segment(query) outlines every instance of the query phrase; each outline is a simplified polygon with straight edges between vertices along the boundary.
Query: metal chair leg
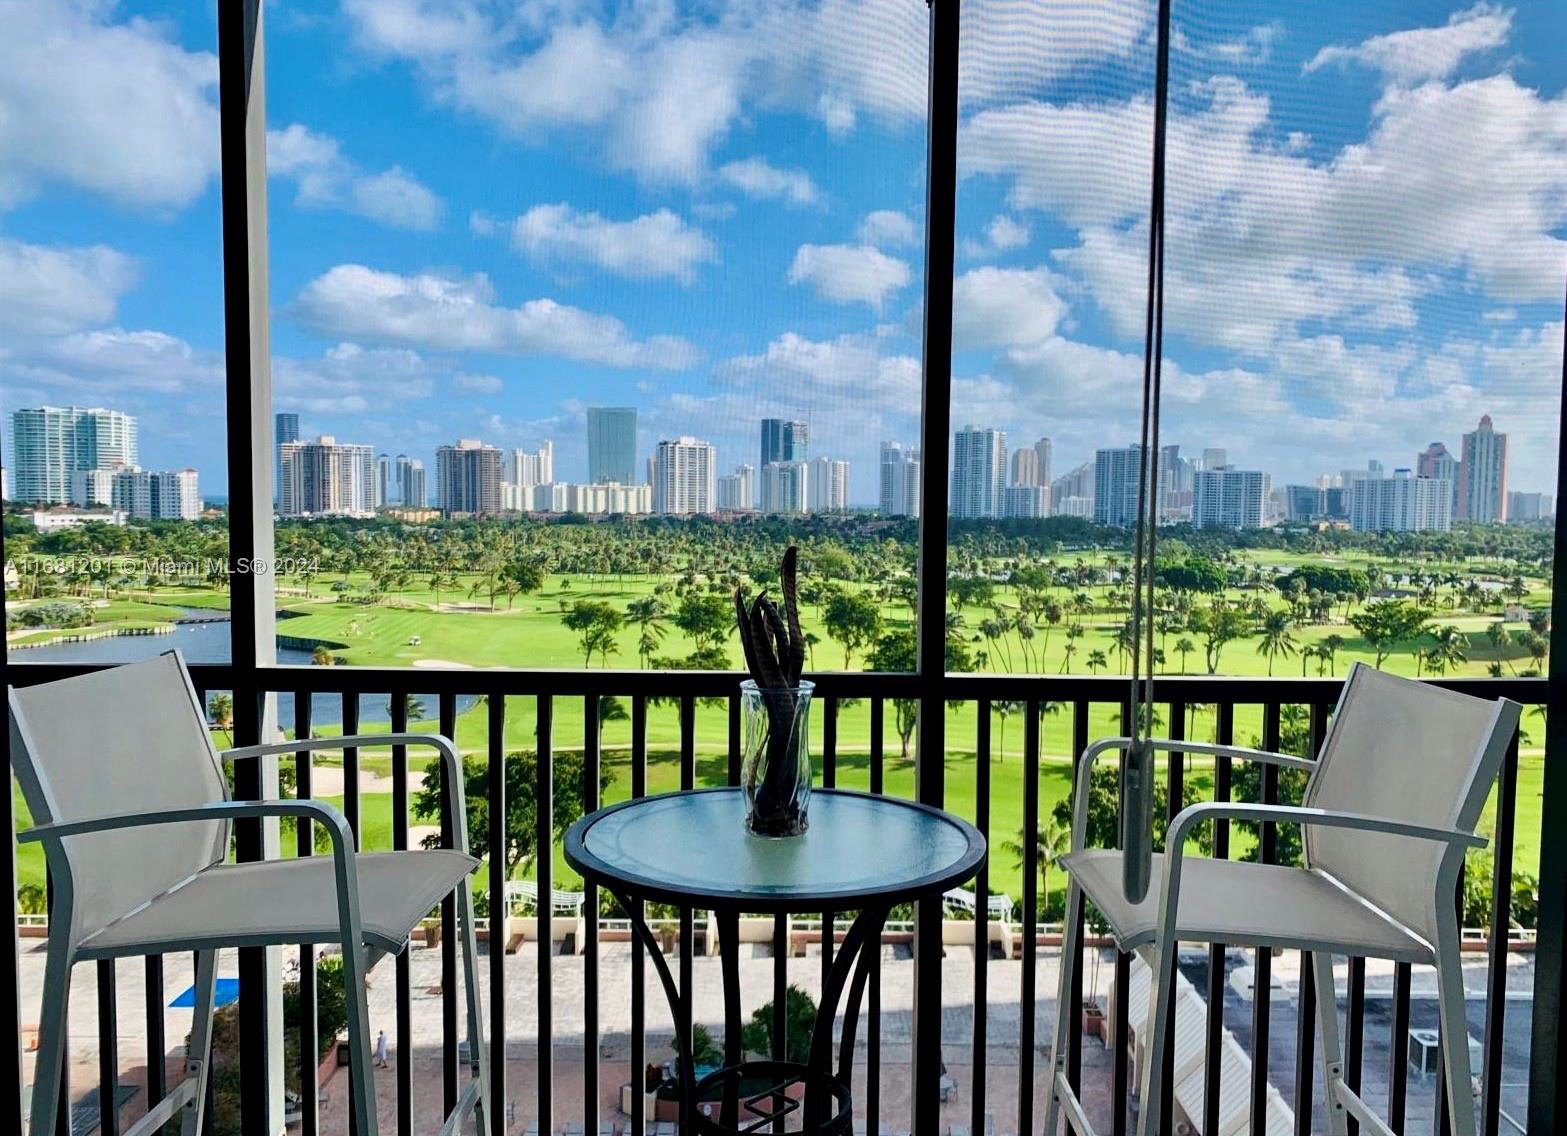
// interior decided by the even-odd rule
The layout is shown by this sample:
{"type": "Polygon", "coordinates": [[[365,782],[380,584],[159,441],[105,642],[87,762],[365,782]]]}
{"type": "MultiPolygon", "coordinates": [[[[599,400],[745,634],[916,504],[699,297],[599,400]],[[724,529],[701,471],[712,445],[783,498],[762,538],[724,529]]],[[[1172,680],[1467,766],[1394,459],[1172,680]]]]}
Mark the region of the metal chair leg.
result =
{"type": "Polygon", "coordinates": [[[1058,1136],[1061,1109],[1057,1079],[1067,1071],[1067,1050],[1070,1042],[1071,1014],[1080,1012],[1080,1008],[1069,1005],[1073,988],[1073,970],[1077,962],[1082,900],[1082,889],[1074,881],[1069,884],[1059,971],[1056,1023],[1052,1048],[1052,1063],[1043,1131],[1046,1136],[1058,1136]]]}
{"type": "Polygon", "coordinates": [[[185,1077],[196,1080],[194,1093],[182,1109],[181,1136],[199,1136],[202,1130],[212,1063],[212,1043],[216,972],[216,950],[198,951],[194,986],[195,1004],[185,1077]]]}
{"type": "Polygon", "coordinates": [[[352,1136],[379,1136],[375,1089],[373,1079],[367,997],[367,972],[365,948],[358,941],[344,941],[343,946],[345,998],[347,1013],[347,1028],[350,1053],[350,1083],[356,1130],[352,1136]]]}
{"type": "Polygon", "coordinates": [[[1140,1100],[1137,1130],[1139,1136],[1158,1136],[1162,1104],[1164,1052],[1168,1042],[1168,1018],[1172,995],[1176,947],[1172,938],[1162,938],[1148,956],[1150,967],[1150,984],[1148,1018],[1145,1028],[1147,1038],[1142,1057],[1140,1100]]]}
{"type": "Polygon", "coordinates": [[[1317,950],[1312,956],[1319,1028],[1324,1076],[1324,1095],[1326,1103],[1329,1136],[1348,1136],[1348,1117],[1342,1102],[1337,1096],[1336,1087],[1343,1082],[1345,1069],[1342,1052],[1335,992],[1332,955],[1317,950]]]}
{"type": "Polygon", "coordinates": [[[1468,1033],[1460,950],[1460,937],[1455,916],[1439,919],[1437,950],[1437,974],[1442,1054],[1452,1136],[1476,1136],[1477,1128],[1475,1099],[1469,1054],[1468,1033]]]}
{"type": "Polygon", "coordinates": [[[54,1136],[68,1036],[68,998],[73,960],[68,944],[69,926],[61,919],[58,932],[50,935],[41,1007],[29,1131],[32,1136],[54,1136]]]}
{"type": "MultiPolygon", "coordinates": [[[[468,1023],[469,1056],[471,1072],[480,1085],[479,1098],[476,1107],[476,1131],[482,1136],[487,1131],[486,1124],[491,1115],[490,1072],[480,999],[476,944],[477,936],[471,890],[468,879],[464,878],[458,886],[457,905],[463,942],[468,1023]]],[[[504,944],[492,925],[490,941],[491,963],[496,966],[504,953],[504,944]]]]}

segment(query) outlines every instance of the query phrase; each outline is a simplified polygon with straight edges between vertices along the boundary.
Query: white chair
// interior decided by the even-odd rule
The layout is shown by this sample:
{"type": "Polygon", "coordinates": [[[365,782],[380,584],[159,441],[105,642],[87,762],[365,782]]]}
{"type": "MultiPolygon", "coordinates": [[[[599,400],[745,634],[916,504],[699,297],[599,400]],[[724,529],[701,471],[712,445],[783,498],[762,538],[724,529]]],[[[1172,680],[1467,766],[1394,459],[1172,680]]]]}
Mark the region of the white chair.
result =
{"type": "MultiPolygon", "coordinates": [[[[1135,904],[1123,892],[1123,853],[1085,847],[1088,789],[1096,758],[1128,747],[1129,738],[1106,739],[1085,749],[1077,770],[1072,853],[1061,860],[1070,877],[1063,959],[1076,959],[1080,908],[1085,894],[1104,916],[1121,950],[1137,952],[1152,969],[1141,1079],[1138,1136],[1153,1136],[1158,1124],[1171,985],[1168,967],[1181,940],[1312,951],[1330,1134],[1344,1136],[1351,1115],[1367,1131],[1393,1136],[1345,1082],[1333,985],[1332,955],[1367,956],[1436,966],[1443,1039],[1467,1038],[1455,892],[1465,852],[1486,842],[1474,832],[1496,772],[1519,720],[1517,703],[1465,696],[1357,664],[1351,669],[1317,761],[1224,745],[1156,739],[1156,750],[1232,757],[1311,771],[1301,807],[1220,801],[1190,806],[1171,822],[1164,855],[1154,855],[1149,893],[1135,904]],[[1185,846],[1198,824],[1218,818],[1303,825],[1304,868],[1190,857],[1185,846]]],[[[1072,965],[1062,965],[1046,1131],[1053,1136],[1062,1118],[1072,1131],[1091,1136],[1092,1130],[1066,1077],[1072,965]]],[[[1443,1043],[1447,1097],[1454,1136],[1474,1136],[1476,1114],[1468,1044],[1443,1043]]]]}
{"type": "Polygon", "coordinates": [[[403,950],[413,927],[442,898],[456,889],[465,953],[471,1079],[444,1131],[455,1131],[469,1111],[488,1115],[488,1076],[478,992],[473,908],[467,878],[478,862],[467,854],[461,763],[450,740],[429,734],[389,734],[306,740],[215,751],[202,709],[177,651],[160,658],[8,692],[14,768],[36,825],[17,839],[42,842],[54,885],[31,1112],[31,1136],[51,1136],[66,1128],[56,1114],[66,1037],[66,999],[72,966],[77,962],[180,951],[197,951],[196,1000],[186,1078],[124,1136],[145,1136],[180,1114],[182,1136],[201,1132],[210,1060],[216,952],[220,949],[298,943],[340,943],[347,989],[352,1098],[361,1136],[378,1134],[364,977],[382,956],[403,950]],[[454,821],[455,849],[360,854],[342,813],[310,800],[230,801],[220,762],[325,747],[395,745],[434,746],[448,769],[446,804],[454,821]],[[226,864],[234,819],[286,816],[320,824],[332,839],[332,855],[226,864]]]}

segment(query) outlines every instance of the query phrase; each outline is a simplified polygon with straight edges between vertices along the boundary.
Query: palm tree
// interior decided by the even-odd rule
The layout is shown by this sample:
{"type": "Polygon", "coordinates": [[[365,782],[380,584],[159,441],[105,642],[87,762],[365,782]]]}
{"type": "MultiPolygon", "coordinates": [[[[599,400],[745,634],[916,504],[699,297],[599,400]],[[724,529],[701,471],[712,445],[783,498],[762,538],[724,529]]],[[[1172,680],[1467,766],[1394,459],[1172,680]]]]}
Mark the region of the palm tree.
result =
{"type": "Polygon", "coordinates": [[[1467,661],[1466,651],[1469,645],[1468,637],[1454,625],[1444,625],[1432,631],[1433,643],[1425,652],[1425,661],[1433,673],[1443,674],[1450,668],[1455,668],[1467,661]]]}
{"type": "Polygon", "coordinates": [[[311,656],[312,664],[318,666],[332,666],[335,662],[335,658],[329,648],[323,644],[319,644],[313,650],[311,656]]]}
{"type": "Polygon", "coordinates": [[[1330,676],[1336,675],[1336,652],[1345,645],[1345,638],[1335,633],[1324,636],[1319,645],[1319,653],[1324,650],[1330,676]]]}
{"type": "MultiPolygon", "coordinates": [[[[1037,868],[1040,878],[1039,907],[1049,909],[1049,870],[1071,851],[1072,837],[1070,827],[1050,817],[1040,817],[1034,836],[1034,843],[1037,850],[1037,868]]],[[[1016,838],[1003,841],[1003,848],[1014,856],[1016,866],[1022,870],[1026,862],[1027,829],[1020,829],[1016,838]]],[[[1031,913],[1024,912],[1024,918],[1028,918],[1031,913]]]]}
{"type": "Polygon", "coordinates": [[[1100,649],[1094,649],[1089,654],[1086,660],[1086,664],[1093,673],[1097,674],[1099,669],[1107,667],[1108,661],[1104,651],[1100,649]]]}
{"type": "Polygon", "coordinates": [[[1287,657],[1294,654],[1297,648],[1297,643],[1290,631],[1291,623],[1289,615],[1282,611],[1275,611],[1267,614],[1263,622],[1257,653],[1268,658],[1268,673],[1271,678],[1274,672],[1274,661],[1279,654],[1287,657]]]}
{"type": "Polygon", "coordinates": [[[663,602],[655,596],[650,595],[634,601],[627,607],[627,617],[629,621],[639,626],[638,653],[642,666],[646,668],[668,630],[666,621],[667,609],[663,602]]]}
{"type": "Polygon", "coordinates": [[[1187,669],[1187,656],[1196,650],[1196,646],[1190,638],[1182,637],[1175,646],[1175,650],[1181,656],[1181,667],[1182,673],[1186,673],[1187,669]]]}
{"type": "Polygon", "coordinates": [[[220,730],[226,731],[232,726],[234,705],[232,696],[225,692],[217,692],[212,696],[210,704],[210,713],[213,724],[220,730]]]}

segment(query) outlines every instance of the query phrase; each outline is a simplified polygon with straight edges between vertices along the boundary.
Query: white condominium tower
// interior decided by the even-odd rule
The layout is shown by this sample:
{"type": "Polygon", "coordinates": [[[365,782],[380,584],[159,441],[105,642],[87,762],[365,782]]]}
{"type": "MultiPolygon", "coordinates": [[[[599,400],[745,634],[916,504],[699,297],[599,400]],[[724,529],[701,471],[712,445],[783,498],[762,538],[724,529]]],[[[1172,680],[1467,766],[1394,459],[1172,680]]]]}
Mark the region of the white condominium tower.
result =
{"type": "Polygon", "coordinates": [[[1262,527],[1268,498],[1271,490],[1271,479],[1267,473],[1253,470],[1238,470],[1224,466],[1212,470],[1204,469],[1195,472],[1191,520],[1194,526],[1201,528],[1220,528],[1245,529],[1262,527]]]}
{"type": "Polygon", "coordinates": [[[1005,433],[994,429],[966,426],[954,436],[950,513],[953,518],[967,519],[999,517],[1002,511],[1001,494],[1005,461],[1005,433]]]}
{"type": "Polygon", "coordinates": [[[880,451],[880,469],[878,507],[883,516],[916,518],[920,515],[921,467],[918,449],[904,449],[898,442],[883,442],[880,451]]]}
{"type": "Polygon", "coordinates": [[[552,483],[555,479],[553,464],[553,442],[545,440],[536,452],[530,453],[521,449],[513,449],[510,454],[507,480],[519,488],[523,488],[552,483]]]}
{"type": "Polygon", "coordinates": [[[63,504],[71,499],[73,474],[79,471],[128,469],[137,465],[137,419],[119,411],[94,408],[44,406],[17,410],[12,413],[13,446],[8,470],[12,500],[63,504]]]}
{"type": "Polygon", "coordinates": [[[1508,434],[1495,432],[1490,415],[1483,415],[1475,431],[1462,435],[1462,442],[1457,500],[1459,518],[1481,523],[1501,522],[1506,520],[1508,465],[1508,434]]]}
{"type": "Polygon", "coordinates": [[[748,511],[756,509],[756,483],[755,468],[748,464],[742,464],[731,474],[718,477],[716,482],[717,508],[725,512],[748,511]]]}
{"type": "Polygon", "coordinates": [[[653,494],[653,511],[666,514],[700,514],[714,512],[716,505],[716,448],[691,436],[683,436],[676,439],[661,441],[652,460],[653,494]]]}
{"type": "Polygon", "coordinates": [[[111,506],[135,519],[194,520],[200,518],[201,508],[197,472],[192,468],[178,471],[158,471],[126,470],[112,475],[111,506]]]}
{"type": "Polygon", "coordinates": [[[845,512],[848,508],[850,465],[848,461],[820,457],[810,462],[809,487],[809,511],[830,513],[845,512]]]}
{"type": "Polygon", "coordinates": [[[761,478],[761,511],[770,514],[800,515],[810,511],[811,465],[804,461],[774,461],[763,467],[761,478]]]}

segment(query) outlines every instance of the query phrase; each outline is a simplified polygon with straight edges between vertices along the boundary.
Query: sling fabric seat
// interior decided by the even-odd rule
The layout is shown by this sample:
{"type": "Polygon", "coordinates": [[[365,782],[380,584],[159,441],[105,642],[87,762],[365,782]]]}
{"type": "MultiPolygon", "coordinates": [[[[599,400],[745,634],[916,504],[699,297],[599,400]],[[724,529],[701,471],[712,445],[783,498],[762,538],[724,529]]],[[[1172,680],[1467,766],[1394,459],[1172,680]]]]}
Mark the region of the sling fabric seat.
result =
{"type": "Polygon", "coordinates": [[[11,751],[15,772],[35,824],[17,840],[43,844],[54,890],[30,1119],[30,1136],[55,1136],[65,1124],[58,1114],[72,967],[77,961],[190,950],[196,952],[196,1000],[184,1079],[123,1135],[150,1136],[178,1118],[182,1136],[202,1132],[210,1071],[217,950],[291,943],[335,944],[341,949],[347,1008],[351,1098],[359,1136],[378,1136],[366,987],[366,974],[381,956],[405,949],[411,931],[435,905],[454,892],[465,963],[470,1078],[440,1131],[450,1136],[472,1112],[482,1132],[489,1109],[488,1072],[479,999],[475,920],[468,878],[479,862],[468,854],[461,760],[451,741],[433,734],[403,733],[304,739],[216,751],[198,698],[178,651],[154,659],[9,691],[11,751]],[[230,801],[222,763],[320,749],[432,746],[443,762],[452,848],[361,854],[342,812],[314,800],[230,801]],[[331,854],[228,864],[233,822],[286,817],[321,827],[331,840],[331,854]]]}
{"type": "MultiPolygon", "coordinates": [[[[1185,863],[1176,919],[1177,941],[1218,942],[1238,946],[1290,946],[1311,935],[1327,943],[1335,953],[1372,956],[1416,963],[1432,962],[1431,946],[1326,877],[1300,868],[1193,857],[1185,863]]],[[[1122,949],[1133,950],[1154,941],[1160,907],[1164,855],[1155,853],[1150,888],[1142,903],[1129,903],[1122,890],[1122,853],[1114,850],[1091,849],[1061,857],[1061,862],[1105,918],[1122,949]]]]}
{"type": "MultiPolygon", "coordinates": [[[[1133,748],[1133,738],[1102,739],[1083,751],[1076,770],[1072,851],[1062,859],[1069,881],[1053,1058],[1044,1132],[1094,1134],[1067,1074],[1069,1023],[1079,1008],[1071,1003],[1085,896],[1103,914],[1121,950],[1137,952],[1149,974],[1139,1075],[1137,1136],[1155,1136],[1162,1113],[1177,943],[1194,941],[1309,951],[1317,1000],[1328,1133],[1346,1136],[1350,1120],[1377,1136],[1393,1135],[1349,1084],[1343,1059],[1333,981],[1333,954],[1436,965],[1442,1037],[1467,1037],[1459,926],[1453,900],[1467,850],[1486,844],[1475,830],[1502,757],[1516,733],[1521,707],[1507,699],[1485,700],[1355,664],[1351,669],[1316,760],[1230,745],[1167,739],[1148,740],[1153,750],[1204,755],[1310,771],[1300,806],[1221,801],[1191,805],[1169,821],[1164,854],[1149,855],[1148,891],[1135,903],[1128,895],[1128,852],[1087,847],[1088,803],[1096,759],[1133,748]],[[1220,821],[1300,825],[1304,861],[1300,867],[1208,859],[1188,849],[1201,827],[1220,821]]],[[[1476,1112],[1468,1044],[1443,1044],[1445,1100],[1454,1136],[1476,1136],[1476,1112]]],[[[1129,846],[1148,852],[1144,819],[1122,825],[1129,846]]],[[[1145,806],[1147,800],[1129,794],[1123,808],[1145,806]]],[[[1173,1069],[1174,1089],[1190,1071],[1173,1069]]]]}

